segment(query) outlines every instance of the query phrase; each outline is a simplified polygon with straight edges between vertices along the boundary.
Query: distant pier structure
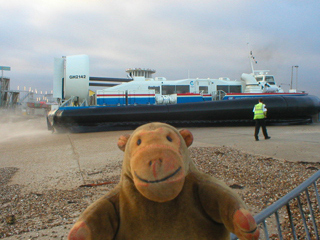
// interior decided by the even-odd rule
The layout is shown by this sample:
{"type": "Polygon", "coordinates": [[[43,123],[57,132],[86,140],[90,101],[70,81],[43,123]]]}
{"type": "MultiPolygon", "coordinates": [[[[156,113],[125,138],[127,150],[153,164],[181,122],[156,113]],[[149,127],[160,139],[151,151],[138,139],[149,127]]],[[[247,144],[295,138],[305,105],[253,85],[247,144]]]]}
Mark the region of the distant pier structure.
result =
{"type": "Polygon", "coordinates": [[[10,71],[12,68],[5,66],[0,66],[1,73],[0,84],[0,109],[8,109],[19,112],[21,111],[24,113],[34,115],[45,115],[47,111],[49,111],[51,106],[50,105],[53,101],[53,94],[51,93],[34,90],[24,88],[20,90],[18,85],[18,90],[10,90],[10,78],[4,76],[4,71],[10,71]]]}
{"type": "Polygon", "coordinates": [[[0,107],[10,108],[11,107],[15,107],[17,104],[19,100],[20,91],[11,91],[10,88],[10,78],[4,76],[4,71],[10,71],[11,69],[10,67],[6,66],[0,66],[1,74],[0,93],[0,107]]]}

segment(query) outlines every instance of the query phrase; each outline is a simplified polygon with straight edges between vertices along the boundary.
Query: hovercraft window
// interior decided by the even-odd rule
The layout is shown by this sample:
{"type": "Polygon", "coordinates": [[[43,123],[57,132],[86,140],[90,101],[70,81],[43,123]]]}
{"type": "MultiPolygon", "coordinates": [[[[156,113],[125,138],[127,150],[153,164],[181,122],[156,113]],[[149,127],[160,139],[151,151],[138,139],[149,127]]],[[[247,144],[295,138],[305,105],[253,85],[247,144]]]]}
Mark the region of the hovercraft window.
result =
{"type": "Polygon", "coordinates": [[[208,92],[208,86],[199,86],[199,92],[201,92],[205,94],[209,93],[208,92]]]}
{"type": "Polygon", "coordinates": [[[155,94],[160,94],[160,86],[149,86],[148,89],[151,90],[155,90],[155,94]]]}
{"type": "Polygon", "coordinates": [[[272,76],[266,76],[265,79],[265,81],[271,85],[275,85],[274,77],[272,76]]]}
{"type": "Polygon", "coordinates": [[[217,90],[221,90],[227,93],[239,93],[243,92],[241,90],[241,85],[218,85],[217,88],[217,90]]]}
{"type": "Polygon", "coordinates": [[[188,93],[190,92],[190,88],[189,85],[162,85],[162,95],[179,94],[188,93]]]}
{"type": "Polygon", "coordinates": [[[242,89],[241,85],[232,85],[228,86],[230,87],[230,93],[241,93],[242,92],[241,88],[242,89]]]}
{"type": "Polygon", "coordinates": [[[256,80],[259,82],[263,81],[263,77],[256,77],[256,80]]]}
{"type": "Polygon", "coordinates": [[[176,88],[176,92],[177,94],[184,93],[188,93],[190,92],[189,85],[177,85],[176,88]]]}
{"type": "Polygon", "coordinates": [[[177,86],[171,85],[162,85],[162,95],[167,95],[174,94],[175,92],[175,87],[177,86]]]}

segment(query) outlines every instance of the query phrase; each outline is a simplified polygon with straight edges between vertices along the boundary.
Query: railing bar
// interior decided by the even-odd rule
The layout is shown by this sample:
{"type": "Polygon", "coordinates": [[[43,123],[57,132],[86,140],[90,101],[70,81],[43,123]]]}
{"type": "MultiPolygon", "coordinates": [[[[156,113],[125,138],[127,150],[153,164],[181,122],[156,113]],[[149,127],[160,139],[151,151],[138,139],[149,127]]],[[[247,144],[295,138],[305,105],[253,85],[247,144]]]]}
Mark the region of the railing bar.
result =
{"type": "Polygon", "coordinates": [[[263,222],[264,231],[265,235],[265,239],[269,239],[269,235],[268,230],[265,219],[263,222]]]}
{"type": "Polygon", "coordinates": [[[307,188],[305,191],[307,195],[307,199],[309,208],[310,211],[313,224],[315,233],[315,235],[317,238],[317,240],[319,236],[317,226],[314,215],[312,207],[312,202],[311,204],[309,193],[307,188]]]}
{"type": "MultiPolygon", "coordinates": [[[[278,230],[280,234],[280,240],[283,239],[281,231],[281,227],[278,213],[277,211],[284,206],[286,206],[294,239],[297,239],[296,232],[294,226],[291,212],[289,204],[290,201],[300,195],[303,191],[307,191],[307,188],[313,184],[315,188],[315,193],[317,198],[319,210],[320,208],[320,201],[319,192],[317,186],[317,182],[320,177],[320,169],[316,173],[300,185],[280,199],[253,217],[258,225],[262,223],[266,226],[265,219],[269,217],[274,213],[276,214],[276,218],[278,223],[278,230]]],[[[312,208],[308,192],[307,192],[309,208],[311,209],[311,213],[314,227],[316,225],[312,208]]],[[[318,227],[315,227],[316,239],[319,239],[318,227]]],[[[233,234],[231,234],[231,239],[237,239],[237,237],[233,234]]],[[[266,236],[267,238],[270,236],[266,236]]]]}
{"type": "Polygon", "coordinates": [[[292,231],[292,232],[294,239],[297,239],[295,228],[293,222],[292,215],[290,209],[289,202],[285,205],[287,206],[287,210],[289,218],[292,231]]]}
{"type": "Polygon", "coordinates": [[[298,205],[300,212],[303,222],[306,233],[307,240],[308,239],[310,239],[310,235],[307,224],[305,216],[303,211],[301,202],[300,197],[300,196],[297,197],[298,203],[298,205]]]}
{"type": "Polygon", "coordinates": [[[282,234],[280,221],[278,211],[275,212],[275,213],[277,224],[278,231],[279,237],[280,240],[283,240],[282,234]]]}
{"type": "Polygon", "coordinates": [[[317,187],[316,180],[313,184],[314,186],[317,199],[318,205],[319,211],[320,209],[320,200],[319,193],[317,187]]]}
{"type": "Polygon", "coordinates": [[[254,217],[257,223],[258,224],[271,215],[276,211],[287,204],[289,201],[296,197],[320,177],[320,170],[296,188],[290,192],[273,204],[268,207],[264,210],[256,215],[254,217]]]}

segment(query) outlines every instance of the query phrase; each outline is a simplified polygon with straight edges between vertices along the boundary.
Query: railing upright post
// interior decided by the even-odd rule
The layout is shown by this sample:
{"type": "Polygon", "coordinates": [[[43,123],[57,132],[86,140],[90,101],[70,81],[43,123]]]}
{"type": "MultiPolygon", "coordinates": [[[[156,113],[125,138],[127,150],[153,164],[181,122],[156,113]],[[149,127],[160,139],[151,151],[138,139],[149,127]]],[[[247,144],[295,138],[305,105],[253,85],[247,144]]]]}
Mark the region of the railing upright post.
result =
{"type": "Polygon", "coordinates": [[[307,200],[311,216],[314,228],[315,234],[315,235],[317,238],[318,240],[319,236],[317,226],[314,215],[311,202],[310,199],[309,193],[307,188],[305,191],[307,196],[307,200]]]}
{"type": "Polygon", "coordinates": [[[279,237],[280,240],[283,240],[282,234],[280,221],[278,211],[275,212],[275,213],[277,224],[277,226],[279,237]]]}
{"type": "Polygon", "coordinates": [[[294,239],[297,239],[295,228],[293,222],[292,216],[289,204],[289,202],[285,205],[287,206],[287,210],[289,218],[292,231],[292,232],[294,239]]]}
{"type": "Polygon", "coordinates": [[[320,200],[319,193],[317,187],[317,182],[316,180],[313,184],[315,189],[315,193],[317,198],[318,205],[319,211],[320,209],[320,200]]]}
{"type": "Polygon", "coordinates": [[[263,226],[265,235],[265,239],[269,240],[267,239],[269,239],[269,235],[267,225],[266,224],[266,220],[264,219],[262,223],[263,223],[263,226]]]}
{"type": "Polygon", "coordinates": [[[298,204],[298,205],[300,212],[303,222],[306,233],[307,240],[308,239],[310,239],[310,235],[308,227],[306,221],[305,214],[304,214],[300,198],[300,196],[297,196],[298,204]]]}

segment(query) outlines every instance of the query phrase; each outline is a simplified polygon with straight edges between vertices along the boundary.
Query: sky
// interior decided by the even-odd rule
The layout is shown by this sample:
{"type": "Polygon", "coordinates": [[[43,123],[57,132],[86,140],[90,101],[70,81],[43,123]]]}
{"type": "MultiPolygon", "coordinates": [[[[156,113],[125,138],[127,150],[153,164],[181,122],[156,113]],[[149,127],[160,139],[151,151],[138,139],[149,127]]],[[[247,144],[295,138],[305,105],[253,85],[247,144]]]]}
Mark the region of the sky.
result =
{"type": "Polygon", "coordinates": [[[267,69],[274,75],[277,84],[288,90],[292,77],[293,87],[320,97],[320,0],[223,0],[134,0],[30,0],[26,1],[16,0],[5,1],[0,0],[0,28],[1,44],[0,66],[10,66],[12,71],[4,71],[3,75],[10,78],[11,90],[30,88],[45,91],[51,91],[53,87],[54,58],[82,54],[88,55],[90,62],[90,76],[101,77],[126,77],[126,68],[149,68],[157,70],[153,77],[165,77],[170,80],[184,79],[189,76],[193,78],[211,78],[228,77],[232,79],[240,79],[242,73],[250,73],[249,51],[252,51],[257,61],[255,69],[267,69]]]}

